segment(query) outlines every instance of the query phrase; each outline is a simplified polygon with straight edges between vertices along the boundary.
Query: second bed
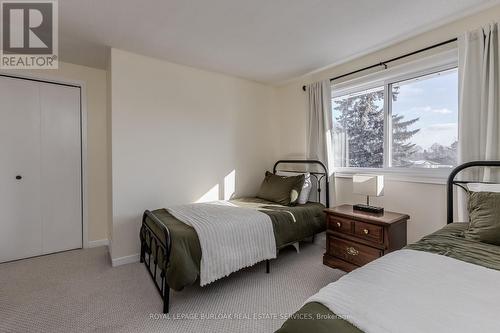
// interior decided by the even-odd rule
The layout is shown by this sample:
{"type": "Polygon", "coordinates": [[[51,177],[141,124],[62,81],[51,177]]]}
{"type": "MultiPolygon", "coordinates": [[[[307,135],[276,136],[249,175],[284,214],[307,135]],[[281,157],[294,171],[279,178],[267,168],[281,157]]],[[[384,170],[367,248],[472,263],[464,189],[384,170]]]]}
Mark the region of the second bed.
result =
{"type": "Polygon", "coordinates": [[[279,160],[275,165],[272,173],[267,173],[258,195],[265,189],[273,201],[255,197],[210,203],[192,204],[144,212],[140,234],[141,248],[140,259],[146,266],[163,300],[163,312],[168,313],[170,289],[178,291],[199,281],[201,287],[237,270],[265,260],[267,274],[270,269],[270,259],[276,258],[280,249],[312,237],[326,229],[324,208],[328,207],[329,195],[328,171],[321,162],[312,160],[279,160]],[[309,176],[309,191],[314,188],[317,195],[310,195],[318,201],[311,201],[308,192],[305,199],[300,197],[306,185],[304,178],[305,173],[309,176]],[[277,189],[281,182],[293,182],[298,176],[300,185],[293,185],[292,190],[280,196],[284,192],[277,189]],[[307,171],[289,167],[304,164],[307,171]],[[295,200],[295,203],[283,203],[282,199],[295,200]],[[279,166],[287,168],[279,171],[279,166]],[[300,175],[290,177],[290,173],[300,175]],[[321,203],[323,197],[326,205],[321,203]]]}

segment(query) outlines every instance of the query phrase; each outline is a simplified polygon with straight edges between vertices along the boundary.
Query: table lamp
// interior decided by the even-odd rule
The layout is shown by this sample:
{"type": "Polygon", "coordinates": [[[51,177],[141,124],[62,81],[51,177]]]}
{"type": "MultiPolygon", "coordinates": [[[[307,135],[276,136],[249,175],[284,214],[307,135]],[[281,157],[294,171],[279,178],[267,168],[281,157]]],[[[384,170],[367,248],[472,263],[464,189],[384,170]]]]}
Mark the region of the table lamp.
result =
{"type": "Polygon", "coordinates": [[[353,193],[357,194],[366,195],[367,199],[366,204],[357,204],[353,206],[354,210],[369,212],[374,213],[383,213],[384,209],[380,207],[371,206],[369,200],[370,196],[377,196],[375,197],[383,196],[384,184],[384,176],[380,175],[372,175],[355,174],[353,177],[353,193]]]}

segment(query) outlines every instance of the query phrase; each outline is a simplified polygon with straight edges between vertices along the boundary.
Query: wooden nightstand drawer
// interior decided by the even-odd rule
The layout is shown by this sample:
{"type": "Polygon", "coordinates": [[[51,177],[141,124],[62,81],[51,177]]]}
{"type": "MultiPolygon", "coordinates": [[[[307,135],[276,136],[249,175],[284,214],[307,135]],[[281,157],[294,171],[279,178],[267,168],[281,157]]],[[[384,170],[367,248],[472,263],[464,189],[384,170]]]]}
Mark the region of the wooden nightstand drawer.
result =
{"type": "Polygon", "coordinates": [[[378,258],[382,256],[382,251],[378,249],[367,246],[354,242],[342,239],[329,235],[328,238],[328,252],[334,256],[352,264],[356,265],[361,266],[378,258]]]}
{"type": "Polygon", "coordinates": [[[351,233],[352,231],[352,225],[350,220],[338,217],[329,216],[328,219],[328,229],[331,230],[344,233],[351,233]]]}
{"type": "Polygon", "coordinates": [[[376,225],[366,223],[362,222],[356,222],[354,225],[354,234],[359,237],[362,238],[380,243],[383,243],[383,227],[376,225]]]}

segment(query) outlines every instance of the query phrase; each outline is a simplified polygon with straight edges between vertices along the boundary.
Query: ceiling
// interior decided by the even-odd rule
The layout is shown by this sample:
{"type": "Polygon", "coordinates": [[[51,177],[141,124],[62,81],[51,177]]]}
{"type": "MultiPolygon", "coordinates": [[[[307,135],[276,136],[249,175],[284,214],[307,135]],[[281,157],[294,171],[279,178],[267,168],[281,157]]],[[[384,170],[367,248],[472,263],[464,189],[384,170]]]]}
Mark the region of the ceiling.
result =
{"type": "Polygon", "coordinates": [[[500,0],[59,0],[59,27],[60,33],[59,50],[60,60],[105,69],[108,47],[113,47],[182,64],[267,83],[278,83],[379,48],[408,36],[430,29],[438,25],[499,3],[500,0]]]}

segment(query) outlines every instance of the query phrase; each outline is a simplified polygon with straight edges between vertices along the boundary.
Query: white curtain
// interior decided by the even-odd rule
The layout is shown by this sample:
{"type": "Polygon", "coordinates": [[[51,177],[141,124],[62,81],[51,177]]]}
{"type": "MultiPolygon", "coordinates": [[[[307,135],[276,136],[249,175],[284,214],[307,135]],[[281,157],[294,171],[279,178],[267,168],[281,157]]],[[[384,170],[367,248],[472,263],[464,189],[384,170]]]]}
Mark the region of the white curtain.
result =
{"type": "Polygon", "coordinates": [[[324,81],[311,83],[307,88],[308,101],[307,124],[307,158],[320,160],[327,165],[329,161],[329,146],[331,143],[331,130],[332,126],[331,105],[331,88],[329,79],[324,81]]]}
{"type": "MultiPolygon", "coordinates": [[[[331,85],[329,80],[313,83],[307,86],[308,105],[307,116],[307,138],[306,155],[308,159],[314,159],[319,160],[325,164],[330,171],[333,167],[331,161],[331,136],[332,122],[331,99],[331,85]]],[[[334,184],[333,177],[330,177],[330,201],[334,200],[334,184]]]]}
{"type": "MultiPolygon", "coordinates": [[[[500,58],[498,24],[493,23],[481,28],[467,33],[459,38],[459,140],[458,155],[459,163],[475,160],[496,160],[500,158],[500,113],[499,109],[500,101],[500,58]]],[[[465,195],[459,190],[458,201],[458,221],[468,221],[468,216],[465,207],[465,195]]],[[[490,169],[462,175],[465,177],[472,177],[486,181],[492,181],[490,169]]]]}

